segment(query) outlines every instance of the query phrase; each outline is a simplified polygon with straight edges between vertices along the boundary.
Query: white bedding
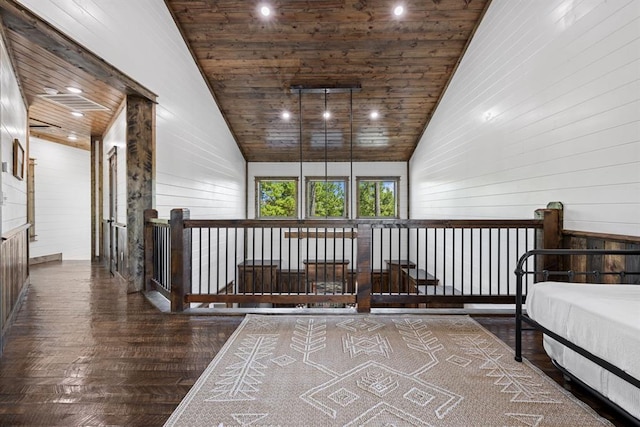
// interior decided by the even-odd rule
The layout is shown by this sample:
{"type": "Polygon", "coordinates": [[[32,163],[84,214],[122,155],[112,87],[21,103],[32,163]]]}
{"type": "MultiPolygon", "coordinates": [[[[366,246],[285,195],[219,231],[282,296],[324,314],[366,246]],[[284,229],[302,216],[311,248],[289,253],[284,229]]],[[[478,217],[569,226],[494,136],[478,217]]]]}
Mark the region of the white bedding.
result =
{"type": "MultiPolygon", "coordinates": [[[[541,282],[530,287],[526,300],[527,314],[543,326],[555,332],[592,353],[610,362],[640,380],[640,286],[630,285],[602,285],[548,282],[541,282]]],[[[640,390],[634,387],[579,355],[545,336],[544,346],[549,356],[578,378],[623,408],[633,416],[640,419],[640,390]]]]}

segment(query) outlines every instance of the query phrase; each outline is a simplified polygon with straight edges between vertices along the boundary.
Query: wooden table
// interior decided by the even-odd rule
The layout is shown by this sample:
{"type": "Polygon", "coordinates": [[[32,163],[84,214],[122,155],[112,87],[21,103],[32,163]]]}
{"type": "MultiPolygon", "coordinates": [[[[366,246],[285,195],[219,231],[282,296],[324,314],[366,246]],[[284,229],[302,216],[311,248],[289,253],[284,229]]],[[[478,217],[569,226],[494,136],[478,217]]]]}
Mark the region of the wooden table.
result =
{"type": "Polygon", "coordinates": [[[238,265],[238,293],[272,293],[279,292],[278,281],[278,272],[280,268],[280,260],[246,260],[238,265]]]}
{"type": "Polygon", "coordinates": [[[344,291],[344,285],[347,279],[349,260],[319,260],[314,259],[310,260],[303,260],[305,267],[305,274],[306,280],[310,287],[309,291],[314,292],[317,283],[324,282],[339,282],[343,284],[343,293],[344,291]]]}

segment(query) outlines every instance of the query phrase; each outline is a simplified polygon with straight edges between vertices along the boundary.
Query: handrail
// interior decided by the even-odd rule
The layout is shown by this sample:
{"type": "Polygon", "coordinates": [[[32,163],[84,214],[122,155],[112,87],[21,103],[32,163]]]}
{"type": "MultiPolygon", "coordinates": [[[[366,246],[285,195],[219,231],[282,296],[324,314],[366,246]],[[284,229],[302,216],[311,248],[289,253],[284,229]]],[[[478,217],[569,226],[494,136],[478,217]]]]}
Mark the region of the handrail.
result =
{"type": "Polygon", "coordinates": [[[614,241],[623,243],[640,244],[640,236],[635,236],[625,235],[606,233],[590,232],[564,229],[561,233],[566,237],[591,238],[614,241]]]}
{"type": "Polygon", "coordinates": [[[14,236],[22,232],[27,230],[31,227],[31,223],[26,223],[13,229],[7,232],[2,234],[2,240],[8,240],[14,236]]]}
{"type": "Polygon", "coordinates": [[[147,223],[151,224],[162,225],[169,225],[169,219],[153,218],[149,218],[148,220],[147,218],[147,223]]]}
{"type": "Polygon", "coordinates": [[[540,219],[532,219],[528,220],[516,219],[493,220],[480,219],[474,220],[470,219],[458,220],[438,220],[392,219],[388,220],[378,219],[346,219],[342,220],[332,219],[308,219],[302,220],[284,219],[280,220],[230,219],[211,220],[207,219],[184,220],[184,228],[202,228],[219,227],[242,228],[246,227],[267,228],[297,228],[301,227],[316,228],[346,228],[350,227],[355,228],[363,224],[368,224],[374,227],[386,228],[421,227],[460,228],[508,228],[525,227],[542,228],[544,222],[540,219]]]}

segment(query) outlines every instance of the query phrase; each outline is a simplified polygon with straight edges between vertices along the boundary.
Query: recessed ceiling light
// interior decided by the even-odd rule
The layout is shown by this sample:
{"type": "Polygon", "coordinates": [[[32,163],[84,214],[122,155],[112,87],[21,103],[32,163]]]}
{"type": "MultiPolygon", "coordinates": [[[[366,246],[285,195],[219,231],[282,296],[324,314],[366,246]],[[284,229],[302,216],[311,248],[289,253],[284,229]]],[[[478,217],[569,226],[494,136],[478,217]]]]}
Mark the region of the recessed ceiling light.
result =
{"type": "Polygon", "coordinates": [[[376,111],[372,111],[370,114],[371,119],[377,119],[379,117],[379,113],[376,111]]]}
{"type": "Polygon", "coordinates": [[[290,113],[287,111],[283,111],[281,115],[281,117],[285,120],[289,120],[290,118],[290,113]]]}
{"type": "Polygon", "coordinates": [[[262,7],[261,5],[260,11],[263,16],[266,17],[270,16],[271,12],[270,6],[264,5],[262,7]]]}
{"type": "Polygon", "coordinates": [[[323,118],[325,119],[329,119],[331,116],[331,115],[329,111],[325,111],[323,114],[323,118]]]}
{"type": "Polygon", "coordinates": [[[81,112],[75,111],[74,110],[71,114],[76,117],[82,117],[85,115],[81,112]]]}
{"type": "Polygon", "coordinates": [[[393,12],[395,16],[400,16],[404,14],[404,7],[401,5],[397,5],[396,7],[395,5],[393,12]]]}
{"type": "Polygon", "coordinates": [[[75,87],[68,86],[70,87],[66,87],[67,90],[72,93],[77,94],[84,92],[80,89],[75,87]]]}
{"type": "Polygon", "coordinates": [[[44,87],[44,90],[46,94],[51,95],[57,95],[59,93],[58,90],[55,89],[50,87],[44,87]]]}
{"type": "Polygon", "coordinates": [[[68,138],[69,140],[74,141],[78,139],[77,136],[73,135],[69,135],[68,138]]]}

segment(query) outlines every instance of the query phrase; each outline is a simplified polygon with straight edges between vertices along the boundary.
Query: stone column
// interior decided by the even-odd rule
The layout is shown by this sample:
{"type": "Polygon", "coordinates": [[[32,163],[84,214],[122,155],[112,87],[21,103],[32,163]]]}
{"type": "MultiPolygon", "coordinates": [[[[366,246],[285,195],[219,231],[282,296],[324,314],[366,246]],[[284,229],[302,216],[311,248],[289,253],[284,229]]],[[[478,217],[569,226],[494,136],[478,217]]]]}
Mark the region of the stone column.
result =
{"type": "Polygon", "coordinates": [[[128,94],[126,103],[127,147],[127,244],[129,262],[128,283],[128,292],[137,292],[144,290],[144,209],[152,209],[154,204],[155,180],[155,103],[143,97],[128,94]]]}

